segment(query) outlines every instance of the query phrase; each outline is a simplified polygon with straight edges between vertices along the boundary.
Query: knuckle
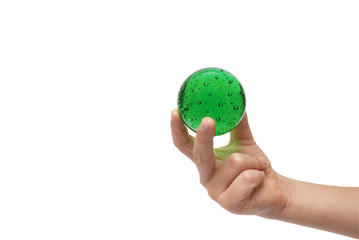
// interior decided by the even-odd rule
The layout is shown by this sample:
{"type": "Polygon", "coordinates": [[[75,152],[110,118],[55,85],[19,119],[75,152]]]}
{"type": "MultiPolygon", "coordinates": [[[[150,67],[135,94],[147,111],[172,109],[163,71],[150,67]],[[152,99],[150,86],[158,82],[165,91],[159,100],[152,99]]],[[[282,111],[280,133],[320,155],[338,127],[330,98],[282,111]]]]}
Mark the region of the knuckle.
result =
{"type": "Polygon", "coordinates": [[[216,200],[218,204],[228,211],[232,213],[238,214],[238,212],[237,207],[236,207],[234,202],[229,198],[226,198],[221,195],[222,196],[219,196],[217,200],[216,200]]]}
{"type": "Polygon", "coordinates": [[[209,197],[214,200],[216,201],[217,200],[217,196],[213,190],[211,189],[207,189],[209,197]]]}
{"type": "Polygon", "coordinates": [[[196,163],[200,163],[201,161],[201,159],[199,155],[195,152],[193,154],[194,160],[196,163]]]}
{"type": "Polygon", "coordinates": [[[223,194],[219,194],[217,197],[216,202],[222,207],[226,210],[234,214],[239,214],[241,215],[246,214],[246,213],[247,210],[245,202],[244,204],[242,199],[242,201],[238,201],[238,199],[235,199],[231,197],[228,195],[223,194]]]}
{"type": "Polygon", "coordinates": [[[230,165],[231,168],[237,168],[241,166],[245,160],[245,155],[240,153],[233,153],[235,154],[231,154],[227,160],[229,165],[230,165]]]}
{"type": "Polygon", "coordinates": [[[243,172],[242,173],[242,181],[246,183],[250,183],[253,182],[254,178],[253,174],[249,173],[251,172],[245,171],[243,172]]]}
{"type": "Polygon", "coordinates": [[[227,210],[231,208],[231,205],[228,198],[224,198],[223,195],[220,195],[217,199],[216,201],[225,209],[227,210]]]}

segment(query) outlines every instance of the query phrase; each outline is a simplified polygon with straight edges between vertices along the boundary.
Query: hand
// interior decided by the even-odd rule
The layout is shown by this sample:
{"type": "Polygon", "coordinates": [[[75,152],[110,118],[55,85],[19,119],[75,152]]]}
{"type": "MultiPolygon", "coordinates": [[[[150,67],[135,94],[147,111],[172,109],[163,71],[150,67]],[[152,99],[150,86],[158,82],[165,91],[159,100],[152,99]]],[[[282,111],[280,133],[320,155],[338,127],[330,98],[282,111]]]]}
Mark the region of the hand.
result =
{"type": "Polygon", "coordinates": [[[246,113],[238,126],[230,133],[230,141],[228,145],[217,149],[213,149],[213,139],[215,132],[215,124],[214,120],[208,117],[203,119],[201,125],[197,128],[197,133],[195,138],[189,135],[187,129],[179,115],[178,110],[172,110],[172,116],[171,125],[173,141],[176,147],[196,164],[199,172],[201,184],[207,189],[209,196],[230,212],[238,214],[253,214],[269,218],[275,218],[286,207],[289,196],[286,190],[285,179],[273,170],[267,157],[255,142],[248,124],[246,113]]]}
{"type": "Polygon", "coordinates": [[[173,110],[171,124],[173,141],[176,147],[196,164],[200,175],[200,181],[213,199],[230,212],[238,214],[254,214],[260,216],[298,224],[328,231],[352,237],[359,238],[359,188],[330,186],[304,182],[299,181],[281,176],[273,170],[267,157],[255,142],[249,127],[246,113],[238,125],[230,134],[230,141],[228,145],[217,149],[213,149],[213,139],[215,132],[215,123],[212,118],[205,117],[197,130],[197,134],[195,138],[189,135],[187,129],[181,119],[177,110],[173,110]]]}

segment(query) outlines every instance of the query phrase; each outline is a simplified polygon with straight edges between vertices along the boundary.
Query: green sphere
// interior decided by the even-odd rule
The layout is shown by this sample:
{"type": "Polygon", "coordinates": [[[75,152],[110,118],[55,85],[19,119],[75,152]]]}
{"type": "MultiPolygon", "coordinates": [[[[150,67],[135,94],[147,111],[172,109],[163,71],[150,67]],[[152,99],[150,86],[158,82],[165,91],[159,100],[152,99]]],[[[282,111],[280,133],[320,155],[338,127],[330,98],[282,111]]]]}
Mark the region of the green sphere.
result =
{"type": "Polygon", "coordinates": [[[184,82],[181,87],[178,96],[178,107],[180,115],[185,124],[192,130],[196,132],[199,125],[203,117],[211,117],[216,123],[216,131],[215,135],[218,136],[229,132],[235,128],[243,117],[245,111],[246,101],[245,94],[242,86],[236,77],[230,73],[222,69],[216,68],[206,68],[198,71],[189,76],[184,82]]]}

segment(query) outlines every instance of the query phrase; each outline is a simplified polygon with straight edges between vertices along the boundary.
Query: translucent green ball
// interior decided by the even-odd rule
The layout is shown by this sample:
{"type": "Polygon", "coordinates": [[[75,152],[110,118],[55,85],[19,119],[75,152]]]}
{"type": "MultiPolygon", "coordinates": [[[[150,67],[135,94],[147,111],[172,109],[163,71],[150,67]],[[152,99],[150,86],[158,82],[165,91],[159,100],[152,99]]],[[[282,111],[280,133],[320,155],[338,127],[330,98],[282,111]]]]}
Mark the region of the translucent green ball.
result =
{"type": "Polygon", "coordinates": [[[224,134],[234,129],[238,124],[244,115],[246,103],[245,93],[242,86],[236,77],[230,73],[222,69],[216,68],[206,68],[198,71],[189,76],[184,82],[181,87],[178,96],[178,107],[180,115],[185,124],[192,130],[196,132],[199,125],[203,117],[211,117],[216,123],[216,136],[224,134]]]}

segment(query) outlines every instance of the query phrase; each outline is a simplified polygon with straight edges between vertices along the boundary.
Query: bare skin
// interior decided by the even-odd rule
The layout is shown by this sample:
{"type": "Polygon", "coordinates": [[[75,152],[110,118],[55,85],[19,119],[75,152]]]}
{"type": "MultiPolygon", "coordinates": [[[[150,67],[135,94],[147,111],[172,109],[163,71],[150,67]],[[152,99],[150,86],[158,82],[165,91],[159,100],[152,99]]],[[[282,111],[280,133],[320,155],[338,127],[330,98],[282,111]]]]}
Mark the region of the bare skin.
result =
{"type": "Polygon", "coordinates": [[[199,172],[201,184],[207,189],[209,196],[224,208],[232,213],[256,215],[267,218],[280,220],[328,231],[352,237],[359,238],[359,188],[327,186],[293,180],[280,175],[272,169],[269,159],[255,142],[248,123],[247,113],[239,124],[230,134],[230,143],[224,147],[213,149],[213,139],[215,132],[215,122],[209,116],[203,119],[195,138],[189,135],[186,127],[182,121],[176,108],[172,113],[171,126],[173,141],[175,145],[180,151],[194,162],[199,172]]]}

